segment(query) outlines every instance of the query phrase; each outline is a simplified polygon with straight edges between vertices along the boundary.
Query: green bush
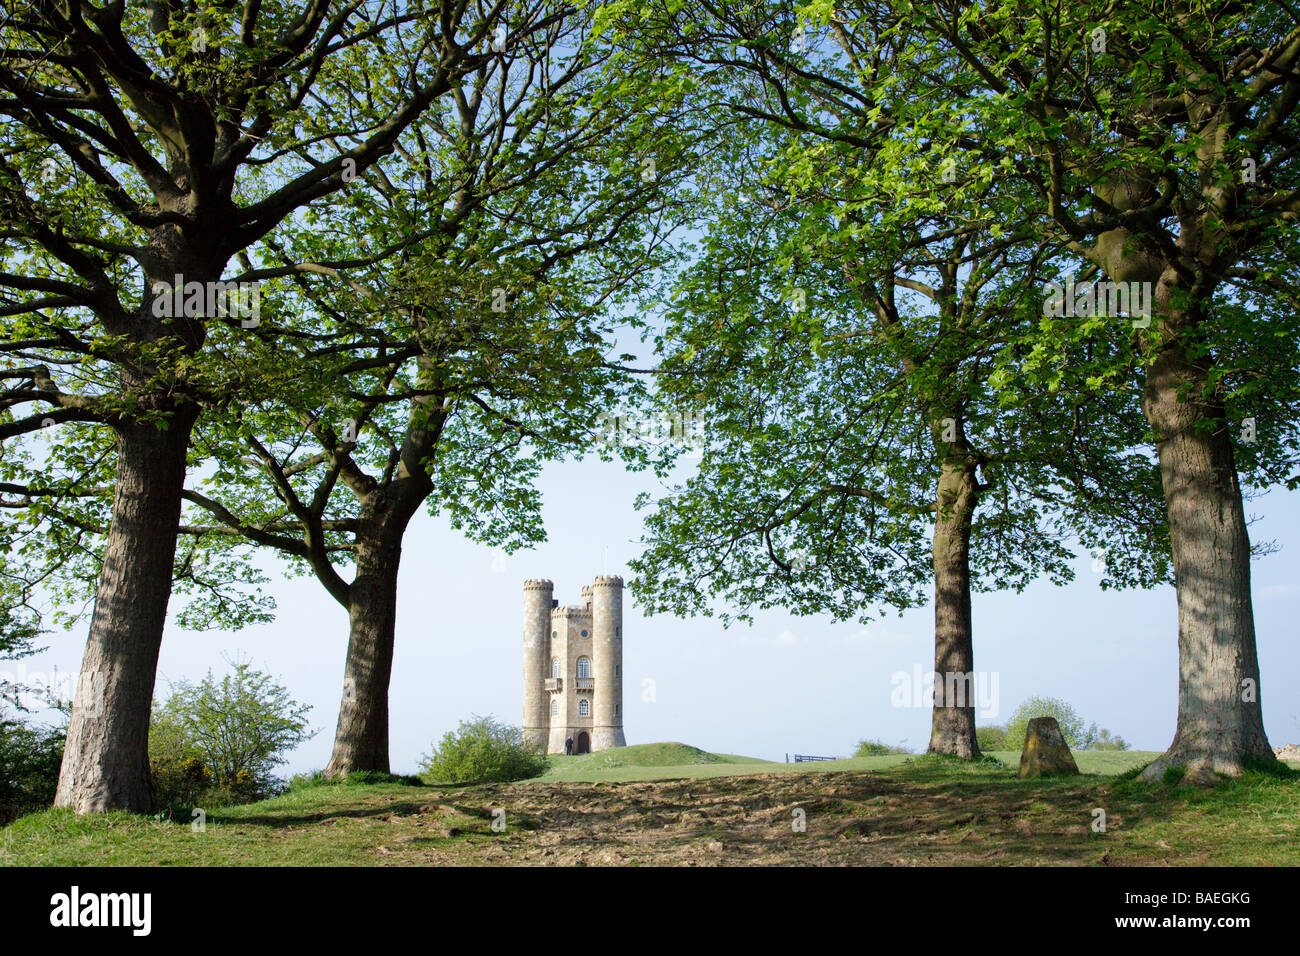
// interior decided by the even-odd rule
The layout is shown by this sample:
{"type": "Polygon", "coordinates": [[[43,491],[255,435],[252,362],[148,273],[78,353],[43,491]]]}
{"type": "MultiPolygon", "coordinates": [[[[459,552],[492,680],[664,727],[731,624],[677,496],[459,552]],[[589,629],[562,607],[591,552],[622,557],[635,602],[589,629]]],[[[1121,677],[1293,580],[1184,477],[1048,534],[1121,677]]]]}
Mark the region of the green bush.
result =
{"type": "Polygon", "coordinates": [[[1085,727],[1082,719],[1069,704],[1060,699],[1035,697],[1025,701],[1014,712],[1006,727],[977,728],[977,737],[981,750],[1022,750],[1029,721],[1035,717],[1055,716],[1067,744],[1073,750],[1128,750],[1130,745],[1121,737],[1114,736],[1105,728],[1099,730],[1095,722],[1085,727]],[[986,738],[997,743],[985,745],[986,738]]]}
{"type": "Polygon", "coordinates": [[[1009,740],[1007,728],[991,724],[990,726],[976,728],[977,743],[981,752],[1013,750],[1019,749],[1019,746],[1009,740]]]}
{"type": "Polygon", "coordinates": [[[213,806],[226,802],[207,796],[212,787],[212,774],[200,758],[191,755],[175,761],[159,759],[151,756],[150,764],[157,801],[161,807],[176,812],[199,806],[213,806]]]}
{"type": "Polygon", "coordinates": [[[491,716],[485,717],[472,716],[470,721],[461,721],[457,729],[446,734],[430,755],[424,758],[423,769],[434,781],[444,783],[471,783],[504,782],[538,776],[547,769],[548,764],[541,746],[524,742],[520,728],[502,723],[491,716]]]}
{"type": "Polygon", "coordinates": [[[57,728],[29,726],[15,720],[0,720],[0,825],[5,825],[25,813],[48,808],[53,804],[63,755],[65,731],[57,728]]]}
{"type": "Polygon", "coordinates": [[[150,762],[159,804],[173,810],[251,802],[281,792],[285,787],[271,772],[291,748],[315,735],[304,719],[310,708],[291,699],[288,690],[245,662],[232,662],[233,672],[217,681],[210,671],[201,683],[177,682],[165,703],[155,706],[150,728],[150,762]]]}
{"type": "Polygon", "coordinates": [[[860,740],[853,757],[881,756],[895,754],[906,754],[910,752],[904,748],[888,745],[878,740],[860,740]]]}

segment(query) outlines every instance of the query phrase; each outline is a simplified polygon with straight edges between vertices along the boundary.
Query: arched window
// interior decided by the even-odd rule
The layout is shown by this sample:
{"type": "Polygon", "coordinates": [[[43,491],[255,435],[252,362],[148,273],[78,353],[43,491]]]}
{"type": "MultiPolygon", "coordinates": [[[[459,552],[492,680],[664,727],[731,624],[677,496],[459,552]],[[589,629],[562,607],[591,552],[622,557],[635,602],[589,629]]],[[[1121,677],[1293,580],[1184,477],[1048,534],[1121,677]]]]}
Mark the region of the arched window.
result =
{"type": "Polygon", "coordinates": [[[553,658],[552,663],[552,677],[557,678],[561,677],[560,662],[558,658],[553,658]]]}
{"type": "Polygon", "coordinates": [[[579,703],[579,717],[587,717],[590,713],[589,701],[583,698],[579,703]]]}
{"type": "Polygon", "coordinates": [[[551,701],[551,717],[558,717],[558,700],[554,698],[551,701]]]}
{"type": "Polygon", "coordinates": [[[590,659],[582,657],[577,660],[577,677],[582,678],[587,678],[591,677],[590,659]]]}

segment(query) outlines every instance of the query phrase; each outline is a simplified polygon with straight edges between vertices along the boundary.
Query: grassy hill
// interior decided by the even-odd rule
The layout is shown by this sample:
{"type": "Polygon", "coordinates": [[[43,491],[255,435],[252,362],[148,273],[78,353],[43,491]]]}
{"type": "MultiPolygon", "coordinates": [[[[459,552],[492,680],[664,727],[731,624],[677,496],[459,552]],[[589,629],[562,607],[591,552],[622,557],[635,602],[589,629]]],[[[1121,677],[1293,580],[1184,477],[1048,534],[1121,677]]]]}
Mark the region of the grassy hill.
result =
{"type": "MultiPolygon", "coordinates": [[[[913,759],[915,755],[901,754],[801,763],[779,763],[746,756],[711,753],[676,741],[632,746],[576,756],[551,755],[550,768],[538,782],[618,782],[793,772],[821,772],[886,769],[899,766],[913,759]]],[[[1150,752],[1086,751],[1074,754],[1081,771],[1086,774],[1118,774],[1151,761],[1157,754],[1150,752]]],[[[1007,766],[1017,767],[1019,752],[996,752],[991,755],[1007,766]]]]}
{"type": "Polygon", "coordinates": [[[0,866],[356,865],[934,865],[1300,865],[1300,774],[1252,772],[1209,790],[1130,781],[1116,770],[1150,760],[1151,754],[1081,752],[1076,756],[1085,776],[1040,780],[1017,780],[1013,753],[972,765],[935,757],[890,756],[806,764],[771,763],[668,743],[557,760],[548,777],[515,783],[472,786],[373,784],[326,785],[303,788],[259,803],[211,810],[201,831],[187,819],[154,818],[117,812],[79,817],[64,809],[31,814],[0,830],[0,866]],[[664,775],[679,778],[622,782],[555,779],[565,773],[604,777],[664,775]],[[1095,807],[1106,808],[1109,829],[1103,834],[1091,829],[1095,807]],[[796,811],[806,813],[806,832],[791,829],[796,811]],[[491,821],[503,810],[507,828],[495,833],[491,821]]]}
{"type": "Polygon", "coordinates": [[[707,776],[716,773],[736,773],[769,772],[776,764],[757,758],[708,752],[680,742],[662,742],[618,748],[611,750],[572,756],[554,755],[549,756],[550,770],[540,779],[547,781],[588,781],[657,779],[685,776],[707,776]]]}

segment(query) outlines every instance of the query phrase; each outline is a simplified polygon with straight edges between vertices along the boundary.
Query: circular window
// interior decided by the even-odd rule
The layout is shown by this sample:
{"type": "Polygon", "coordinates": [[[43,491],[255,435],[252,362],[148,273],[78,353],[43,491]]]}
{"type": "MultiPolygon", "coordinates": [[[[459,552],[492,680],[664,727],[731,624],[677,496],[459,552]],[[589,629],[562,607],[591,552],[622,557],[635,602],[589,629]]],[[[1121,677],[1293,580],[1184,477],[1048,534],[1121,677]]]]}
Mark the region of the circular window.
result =
{"type": "Polygon", "coordinates": [[[586,630],[582,630],[581,633],[581,637],[586,638],[588,635],[588,631],[586,630]]]}
{"type": "Polygon", "coordinates": [[[558,632],[553,630],[552,634],[552,638],[554,639],[558,637],[558,632]]]}

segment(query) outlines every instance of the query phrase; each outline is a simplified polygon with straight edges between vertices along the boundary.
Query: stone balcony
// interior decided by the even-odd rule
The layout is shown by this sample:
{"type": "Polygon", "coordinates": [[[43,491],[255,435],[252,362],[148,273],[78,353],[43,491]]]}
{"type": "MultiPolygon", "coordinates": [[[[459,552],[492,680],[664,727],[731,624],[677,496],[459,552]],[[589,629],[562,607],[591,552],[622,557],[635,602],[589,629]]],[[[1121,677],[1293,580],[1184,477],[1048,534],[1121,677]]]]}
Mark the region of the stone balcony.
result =
{"type": "Polygon", "coordinates": [[[575,678],[574,689],[578,691],[590,691],[594,690],[594,679],[589,677],[585,678],[575,678]]]}
{"type": "Polygon", "coordinates": [[[557,693],[562,691],[563,678],[547,678],[545,681],[545,690],[552,693],[557,693]]]}

